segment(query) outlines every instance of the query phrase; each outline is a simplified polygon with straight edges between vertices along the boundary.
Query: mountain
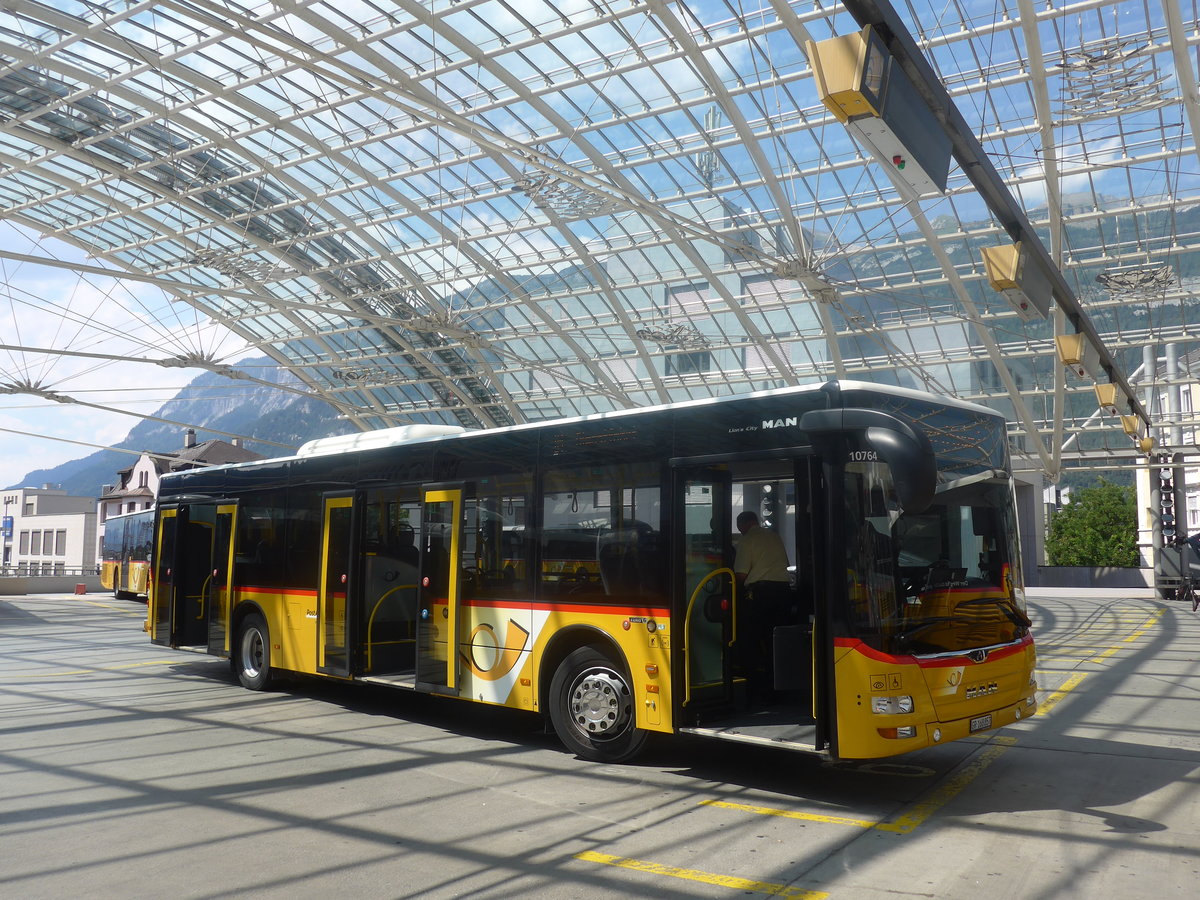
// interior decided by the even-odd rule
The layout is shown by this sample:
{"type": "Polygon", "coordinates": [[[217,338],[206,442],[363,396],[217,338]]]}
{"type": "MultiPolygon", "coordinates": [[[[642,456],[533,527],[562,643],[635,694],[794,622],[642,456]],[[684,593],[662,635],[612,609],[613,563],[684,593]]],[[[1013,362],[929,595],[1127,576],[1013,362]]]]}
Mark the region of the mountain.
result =
{"type": "MultiPolygon", "coordinates": [[[[245,447],[268,456],[289,455],[292,449],[309,440],[353,431],[328,403],[298,394],[207,372],[194,379],[173,398],[153,413],[154,417],[192,425],[198,442],[214,438],[230,440],[230,436],[254,436],[257,440],[244,440],[245,447]]],[[[11,488],[59,485],[72,496],[99,496],[103,485],[116,483],[118,471],[132,465],[136,456],[111,450],[103,450],[52,468],[33,470],[11,488]]],[[[136,451],[172,452],[183,449],[185,426],[145,419],[135,426],[115,448],[136,451]]],[[[265,357],[243,361],[232,368],[278,384],[300,386],[297,378],[272,360],[265,357]]]]}

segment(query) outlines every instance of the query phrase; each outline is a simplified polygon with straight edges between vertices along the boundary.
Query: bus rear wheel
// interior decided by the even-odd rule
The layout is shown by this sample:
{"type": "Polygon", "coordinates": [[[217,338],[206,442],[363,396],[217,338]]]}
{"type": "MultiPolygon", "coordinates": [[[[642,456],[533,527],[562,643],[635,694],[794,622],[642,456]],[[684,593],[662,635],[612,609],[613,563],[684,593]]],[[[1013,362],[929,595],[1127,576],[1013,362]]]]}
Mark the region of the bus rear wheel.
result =
{"type": "Polygon", "coordinates": [[[566,747],[580,757],[595,761],[612,763],[630,760],[642,749],[648,733],[636,727],[632,688],[622,668],[607,655],[594,647],[581,647],[568,655],[555,672],[550,685],[550,718],[557,734],[566,747]]]}
{"type": "Polygon", "coordinates": [[[233,670],[241,684],[248,689],[259,691],[266,689],[271,681],[270,666],[270,645],[268,628],[262,616],[257,614],[249,614],[242,622],[238,630],[231,661],[233,670]]]}

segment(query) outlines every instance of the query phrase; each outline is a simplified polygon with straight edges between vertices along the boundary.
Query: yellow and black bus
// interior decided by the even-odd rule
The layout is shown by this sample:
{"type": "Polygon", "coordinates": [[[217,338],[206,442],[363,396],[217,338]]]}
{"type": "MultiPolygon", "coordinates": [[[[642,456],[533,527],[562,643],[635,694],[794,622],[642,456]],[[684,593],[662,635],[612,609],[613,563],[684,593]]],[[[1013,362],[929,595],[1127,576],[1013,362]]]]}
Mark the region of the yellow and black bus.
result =
{"type": "Polygon", "coordinates": [[[100,578],[102,587],[113,592],[114,596],[121,599],[147,598],[151,571],[150,562],[153,543],[155,514],[153,508],[111,517],[105,521],[101,550],[100,578]]]}
{"type": "Polygon", "coordinates": [[[841,382],[482,431],[422,425],[311,442],[292,457],[168,474],[160,485],[153,589],[146,626],[154,643],[224,655],[245,687],[263,690],[279,672],[389,685],[545,714],[570,751],[601,762],[631,759],[651,733],[683,732],[813,751],[835,758],[882,758],[1010,724],[1035,712],[1034,647],[1025,607],[1005,421],[984,407],[901,388],[841,382]],[[749,508],[785,541],[794,581],[761,646],[749,646],[749,600],[734,578],[735,516],[749,508]],[[749,667],[766,670],[766,690],[748,691],[749,667]]]}

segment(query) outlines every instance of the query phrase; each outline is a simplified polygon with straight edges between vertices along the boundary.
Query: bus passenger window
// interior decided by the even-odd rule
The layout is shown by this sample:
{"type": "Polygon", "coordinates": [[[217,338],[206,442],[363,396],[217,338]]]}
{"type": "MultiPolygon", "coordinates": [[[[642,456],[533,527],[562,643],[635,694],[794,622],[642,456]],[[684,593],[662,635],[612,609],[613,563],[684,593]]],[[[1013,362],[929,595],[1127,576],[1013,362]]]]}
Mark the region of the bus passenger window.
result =
{"type": "Polygon", "coordinates": [[[280,506],[243,507],[239,513],[236,541],[239,581],[248,584],[271,584],[280,580],[282,572],[287,568],[283,558],[280,536],[283,532],[285,523],[281,499],[280,506]]]}
{"type": "Polygon", "coordinates": [[[464,552],[462,556],[465,589],[471,596],[488,597],[514,597],[528,594],[529,564],[529,551],[525,526],[525,495],[497,494],[479,496],[466,502],[465,515],[464,552]]]}
{"type": "Polygon", "coordinates": [[[549,472],[546,477],[540,541],[541,588],[544,593],[640,597],[662,597],[664,593],[663,574],[665,563],[661,531],[661,495],[656,468],[648,465],[631,464],[549,472]]]}

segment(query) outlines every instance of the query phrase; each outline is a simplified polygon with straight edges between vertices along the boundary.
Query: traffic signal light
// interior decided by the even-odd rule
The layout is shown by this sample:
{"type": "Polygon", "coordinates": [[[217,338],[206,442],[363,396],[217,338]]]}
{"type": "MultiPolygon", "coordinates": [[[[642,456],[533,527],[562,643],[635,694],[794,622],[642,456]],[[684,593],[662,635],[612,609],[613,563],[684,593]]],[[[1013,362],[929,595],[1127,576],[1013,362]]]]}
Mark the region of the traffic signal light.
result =
{"type": "Polygon", "coordinates": [[[1181,457],[1159,456],[1158,480],[1159,504],[1159,519],[1163,543],[1166,544],[1174,542],[1178,534],[1176,505],[1177,481],[1179,473],[1178,464],[1182,462],[1181,457]]]}
{"type": "Polygon", "coordinates": [[[760,500],[759,516],[761,525],[769,529],[774,527],[775,523],[778,503],[777,484],[768,483],[763,485],[760,500]]]}

